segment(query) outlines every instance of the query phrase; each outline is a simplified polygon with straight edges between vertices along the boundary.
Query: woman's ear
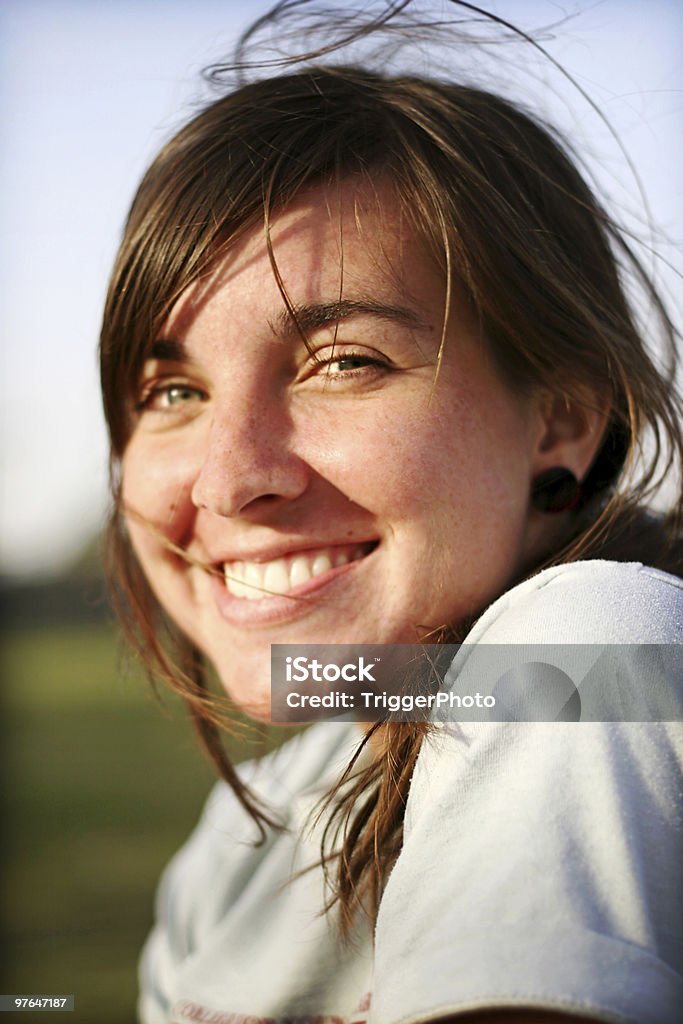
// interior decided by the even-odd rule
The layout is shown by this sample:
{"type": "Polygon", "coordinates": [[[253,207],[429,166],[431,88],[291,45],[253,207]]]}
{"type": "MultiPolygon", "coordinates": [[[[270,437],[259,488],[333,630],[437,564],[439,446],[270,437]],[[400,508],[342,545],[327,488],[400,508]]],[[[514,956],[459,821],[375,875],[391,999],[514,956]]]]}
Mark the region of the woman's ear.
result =
{"type": "Polygon", "coordinates": [[[601,445],[610,415],[610,402],[591,391],[584,402],[570,397],[546,396],[540,402],[540,422],[533,462],[533,473],[537,475],[551,468],[561,467],[571,472],[579,482],[585,477],[601,445]]]}

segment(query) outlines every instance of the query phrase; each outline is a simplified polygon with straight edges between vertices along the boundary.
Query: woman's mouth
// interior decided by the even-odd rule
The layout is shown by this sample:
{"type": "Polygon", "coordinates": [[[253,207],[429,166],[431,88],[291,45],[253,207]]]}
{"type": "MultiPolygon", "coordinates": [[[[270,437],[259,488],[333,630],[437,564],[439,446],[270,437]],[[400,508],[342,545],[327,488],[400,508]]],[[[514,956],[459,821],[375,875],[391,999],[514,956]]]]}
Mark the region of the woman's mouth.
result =
{"type": "Polygon", "coordinates": [[[329,546],[294,552],[290,555],[269,561],[234,561],[223,563],[222,568],[227,591],[234,597],[250,601],[261,600],[276,596],[300,596],[322,584],[349,564],[361,560],[377,547],[377,540],[368,542],[329,546]]]}

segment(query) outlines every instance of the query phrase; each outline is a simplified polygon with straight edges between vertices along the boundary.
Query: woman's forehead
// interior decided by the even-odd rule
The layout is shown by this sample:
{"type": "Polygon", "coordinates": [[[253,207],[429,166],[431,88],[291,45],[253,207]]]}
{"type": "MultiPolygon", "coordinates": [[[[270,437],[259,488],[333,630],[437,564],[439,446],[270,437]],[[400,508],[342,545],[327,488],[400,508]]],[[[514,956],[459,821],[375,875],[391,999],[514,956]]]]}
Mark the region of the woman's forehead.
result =
{"type": "Polygon", "coordinates": [[[274,212],[270,219],[251,228],[226,247],[208,274],[192,283],[176,302],[163,331],[181,332],[220,291],[229,290],[244,303],[262,302],[268,292],[277,299],[279,309],[287,307],[286,297],[295,306],[344,300],[393,301],[401,297],[407,305],[437,304],[436,316],[443,316],[444,278],[405,213],[394,188],[389,182],[350,178],[337,185],[320,185],[301,194],[283,210],[274,212]]]}

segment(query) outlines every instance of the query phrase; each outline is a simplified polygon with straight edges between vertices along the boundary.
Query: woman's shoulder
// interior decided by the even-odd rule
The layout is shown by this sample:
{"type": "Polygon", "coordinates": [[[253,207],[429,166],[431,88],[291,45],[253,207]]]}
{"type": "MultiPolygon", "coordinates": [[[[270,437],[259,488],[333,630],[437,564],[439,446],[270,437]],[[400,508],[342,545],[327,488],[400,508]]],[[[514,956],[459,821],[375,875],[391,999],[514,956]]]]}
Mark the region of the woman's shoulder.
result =
{"type": "Polygon", "coordinates": [[[507,591],[492,604],[480,618],[468,635],[465,642],[516,643],[520,642],[662,644],[683,643],[683,578],[638,562],[621,562],[602,560],[588,560],[558,565],[542,571],[507,591]]]}
{"type": "MultiPolygon", "coordinates": [[[[299,800],[310,804],[328,788],[348,762],[358,741],[357,727],[353,724],[323,723],[297,734],[279,747],[264,756],[243,762],[236,767],[240,779],[286,828],[296,811],[299,800]]],[[[235,859],[237,847],[246,855],[256,858],[256,846],[265,856],[269,846],[281,833],[269,834],[269,841],[262,844],[258,827],[226,782],[218,781],[213,786],[206,800],[198,822],[193,831],[167,867],[161,887],[162,891],[183,877],[199,879],[219,875],[226,858],[235,859]]]]}
{"type": "MultiPolygon", "coordinates": [[[[308,809],[347,763],[358,740],[357,728],[354,724],[322,723],[294,736],[281,746],[262,757],[238,764],[239,777],[285,827],[282,831],[269,831],[265,840],[260,842],[259,829],[226,782],[217,782],[210,792],[197,826],[165,869],[157,894],[156,907],[157,924],[148,945],[143,964],[143,974],[155,970],[160,956],[176,964],[193,951],[199,936],[206,935],[239,896],[260,865],[264,865],[277,843],[292,849],[297,837],[286,826],[304,813],[301,805],[306,804],[308,809]]],[[[269,877],[270,868],[261,872],[269,877]]]]}
{"type": "MultiPolygon", "coordinates": [[[[350,759],[358,743],[359,733],[355,723],[322,722],[299,732],[265,755],[242,762],[237,769],[241,781],[277,815],[287,817],[295,801],[300,798],[308,799],[327,790],[350,759]]],[[[257,831],[250,817],[243,809],[231,788],[223,781],[215,784],[206,803],[199,827],[221,835],[229,822],[232,828],[238,821],[248,830],[257,831]]]]}
{"type": "Polygon", "coordinates": [[[586,660],[575,680],[581,700],[579,719],[474,720],[439,723],[423,742],[412,778],[405,816],[403,844],[385,891],[377,923],[375,977],[377,1019],[392,1019],[407,1011],[435,1018],[480,1007],[528,1005],[608,1020],[664,1021],[673,1019],[683,997],[683,957],[679,910],[683,894],[680,864],[683,749],[680,720],[622,720],[625,693],[652,690],[652,669],[666,668],[680,691],[680,648],[667,646],[673,660],[655,664],[660,647],[683,643],[683,580],[639,563],[585,561],[547,569],[498,598],[474,627],[457,657],[452,685],[472,694],[481,684],[488,657],[517,658],[515,684],[524,682],[524,669],[538,665],[538,644],[556,645],[551,658],[565,656],[574,644],[573,665],[586,660]],[[621,701],[608,718],[594,715],[616,691],[621,701]],[[429,973],[433,981],[427,1000],[412,981],[429,973]],[[585,696],[591,680],[604,698],[585,696]],[[498,651],[487,650],[489,644],[509,645],[498,651]]]}
{"type": "Polygon", "coordinates": [[[286,803],[293,797],[317,787],[329,776],[336,779],[336,765],[346,765],[357,743],[359,733],[352,723],[322,722],[310,726],[289,738],[280,746],[267,755],[245,763],[240,768],[240,774],[244,781],[257,790],[268,789],[262,796],[277,803],[286,803]]]}

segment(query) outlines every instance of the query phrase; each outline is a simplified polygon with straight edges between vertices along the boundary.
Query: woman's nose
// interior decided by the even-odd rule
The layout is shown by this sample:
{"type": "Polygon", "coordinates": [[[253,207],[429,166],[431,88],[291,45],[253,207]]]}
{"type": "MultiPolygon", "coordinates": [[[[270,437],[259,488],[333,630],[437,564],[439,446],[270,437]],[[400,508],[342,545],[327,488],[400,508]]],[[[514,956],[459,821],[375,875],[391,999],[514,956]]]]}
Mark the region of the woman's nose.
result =
{"type": "Polygon", "coordinates": [[[215,413],[204,439],[200,465],[191,493],[194,506],[225,517],[234,517],[243,514],[249,507],[267,499],[270,505],[274,499],[293,500],[300,496],[308,487],[310,468],[291,448],[291,425],[283,422],[283,418],[274,416],[254,401],[249,411],[241,412],[237,408],[215,413]]]}

